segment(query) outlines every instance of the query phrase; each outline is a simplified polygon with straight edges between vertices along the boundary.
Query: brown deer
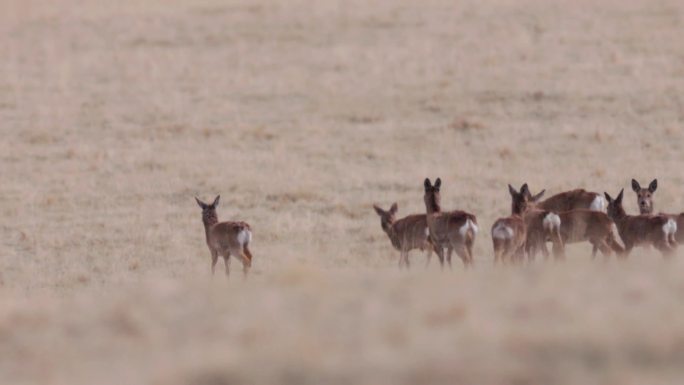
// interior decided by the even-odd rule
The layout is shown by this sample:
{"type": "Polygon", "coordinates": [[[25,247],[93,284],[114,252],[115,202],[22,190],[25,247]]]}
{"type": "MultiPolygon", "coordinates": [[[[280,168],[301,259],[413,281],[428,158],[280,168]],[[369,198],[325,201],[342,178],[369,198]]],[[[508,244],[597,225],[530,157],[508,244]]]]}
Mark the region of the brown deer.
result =
{"type": "MultiPolygon", "coordinates": [[[[654,206],[653,197],[657,187],[657,179],[655,179],[649,184],[648,188],[642,188],[636,180],[632,179],[632,190],[636,193],[639,210],[641,215],[649,215],[654,213],[654,206]]],[[[677,225],[677,233],[675,234],[675,238],[678,243],[684,242],[684,213],[676,214],[666,214],[660,213],[660,215],[667,215],[676,221],[677,225]]]]}
{"type": "Polygon", "coordinates": [[[410,267],[408,255],[411,250],[418,249],[422,251],[427,250],[427,260],[425,266],[428,267],[431,257],[434,248],[428,235],[427,219],[425,214],[420,214],[410,215],[397,220],[396,215],[398,208],[397,203],[393,203],[388,212],[375,205],[372,206],[381,219],[381,226],[383,230],[389,238],[394,248],[400,252],[399,269],[403,266],[410,267]]]}
{"type": "Polygon", "coordinates": [[[438,177],[433,186],[427,177],[424,182],[425,193],[424,200],[426,206],[427,218],[430,239],[434,246],[442,267],[444,266],[444,248],[447,248],[447,261],[451,268],[451,256],[454,250],[462,260],[465,267],[472,266],[473,262],[472,248],[478,231],[478,227],[476,217],[469,213],[462,211],[441,212],[441,198],[440,193],[441,181],[438,177]]]}
{"type": "Polygon", "coordinates": [[[495,221],[491,229],[491,234],[494,252],[494,264],[501,262],[505,263],[510,259],[513,261],[520,261],[524,258],[525,250],[525,243],[527,234],[527,230],[523,216],[527,210],[528,206],[528,198],[526,194],[517,191],[509,184],[508,186],[512,201],[511,215],[508,217],[500,218],[495,221]]]}
{"type": "MultiPolygon", "coordinates": [[[[620,255],[625,251],[616,240],[613,231],[613,223],[606,213],[599,211],[584,209],[576,209],[557,213],[557,218],[545,216],[543,219],[539,218],[539,213],[534,220],[538,229],[541,221],[544,228],[544,220],[550,221],[553,220],[553,225],[559,224],[559,231],[560,239],[550,238],[554,243],[554,247],[553,251],[556,258],[563,258],[565,255],[564,249],[566,244],[588,241],[593,246],[592,257],[596,256],[597,251],[601,251],[604,256],[609,256],[614,251],[620,255]]],[[[528,238],[528,242],[534,244],[541,242],[545,242],[549,237],[547,233],[541,232],[537,233],[543,235],[543,240],[535,239],[533,243],[528,238]]],[[[548,223],[547,229],[551,227],[551,223],[548,223]]],[[[528,189],[527,191],[528,196],[531,197],[528,189]]],[[[531,215],[535,215],[534,210],[531,215]]]]}
{"type": "Polygon", "coordinates": [[[210,250],[212,259],[211,270],[212,274],[214,274],[219,254],[224,258],[225,268],[225,272],[227,276],[230,274],[230,257],[234,256],[242,262],[244,275],[246,276],[251,266],[252,259],[252,255],[248,247],[252,237],[252,233],[250,225],[245,222],[237,222],[233,221],[219,222],[216,210],[220,197],[220,195],[215,198],[212,204],[206,204],[196,197],[197,204],[202,208],[202,220],[205,228],[206,242],[210,250]]]}
{"type": "Polygon", "coordinates": [[[508,184],[508,191],[511,196],[511,216],[504,218],[499,218],[492,227],[492,242],[494,246],[494,263],[503,262],[512,257],[515,261],[521,262],[526,254],[531,262],[539,249],[547,256],[549,252],[546,246],[546,240],[550,239],[555,244],[560,242],[560,218],[554,213],[536,208],[536,202],[544,195],[544,191],[532,197],[526,183],[521,186],[519,191],[508,184]]]}
{"type": "Polygon", "coordinates": [[[636,215],[638,216],[627,215],[622,205],[624,188],[614,200],[608,193],[604,193],[608,203],[608,214],[615,223],[618,229],[619,234],[625,245],[625,252],[627,256],[634,246],[647,245],[651,245],[658,249],[665,256],[669,256],[673,254],[677,246],[675,235],[677,231],[677,224],[674,219],[665,215],[636,215]]]}
{"type": "Polygon", "coordinates": [[[537,204],[545,193],[545,189],[533,196],[530,192],[526,182],[520,189],[519,195],[518,199],[524,199],[526,207],[523,213],[523,219],[525,223],[526,232],[525,247],[525,252],[530,262],[534,260],[537,253],[540,249],[546,259],[549,255],[546,243],[549,239],[554,244],[554,250],[563,248],[562,240],[560,234],[561,219],[556,213],[546,210],[538,209],[537,204]]]}
{"type": "Polygon", "coordinates": [[[569,191],[562,192],[552,196],[537,204],[537,208],[558,213],[568,211],[579,209],[586,209],[594,211],[605,211],[605,201],[601,195],[601,194],[587,191],[583,189],[577,189],[569,191]]]}

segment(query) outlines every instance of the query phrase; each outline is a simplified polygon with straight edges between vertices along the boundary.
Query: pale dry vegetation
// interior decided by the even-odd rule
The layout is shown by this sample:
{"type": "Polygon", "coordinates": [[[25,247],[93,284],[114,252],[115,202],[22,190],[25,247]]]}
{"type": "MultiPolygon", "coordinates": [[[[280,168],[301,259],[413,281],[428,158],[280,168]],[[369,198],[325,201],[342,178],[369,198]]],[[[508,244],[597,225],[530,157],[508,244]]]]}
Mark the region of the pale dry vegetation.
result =
{"type": "Polygon", "coordinates": [[[510,213],[507,183],[555,192],[579,186],[598,192],[626,189],[626,210],[638,211],[628,181],[660,178],[656,210],[684,211],[684,174],[680,171],[684,138],[684,5],[679,1],[506,1],[189,1],[89,1],[7,0],[0,4],[0,318],[0,383],[118,384],[339,383],[380,384],[439,383],[490,384],[677,384],[684,373],[684,263],[679,257],[667,262],[649,250],[635,252],[626,263],[589,261],[589,245],[569,246],[567,263],[493,269],[488,229],[496,218],[510,213]],[[443,208],[461,208],[477,215],[482,230],[475,244],[475,270],[440,273],[436,263],[422,270],[423,255],[413,252],[411,272],[397,272],[397,259],[371,206],[399,203],[399,216],[423,211],[422,180],[441,176],[443,208]],[[247,220],[254,229],[252,274],[245,283],[237,274],[229,283],[219,274],[211,281],[201,216],[192,196],[208,199],[221,193],[220,219],[247,220]]]}

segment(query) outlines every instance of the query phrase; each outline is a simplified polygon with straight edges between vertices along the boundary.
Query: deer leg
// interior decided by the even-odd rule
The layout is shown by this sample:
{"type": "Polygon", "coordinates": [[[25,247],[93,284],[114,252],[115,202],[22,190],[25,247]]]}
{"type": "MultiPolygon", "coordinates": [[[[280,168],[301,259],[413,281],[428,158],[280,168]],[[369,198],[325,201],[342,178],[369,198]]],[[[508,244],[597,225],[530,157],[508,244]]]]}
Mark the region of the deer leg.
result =
{"type": "Polygon", "coordinates": [[[230,275],[230,259],[231,253],[227,251],[223,254],[223,255],[225,266],[225,273],[227,277],[230,275]]]}
{"type": "Polygon", "coordinates": [[[467,248],[463,245],[460,245],[456,246],[455,251],[457,254],[461,259],[463,263],[465,268],[468,268],[471,262],[467,252],[467,248]]]}
{"type": "Polygon", "coordinates": [[[447,254],[446,258],[450,269],[452,269],[452,264],[451,260],[453,249],[452,245],[447,248],[447,254]]]}
{"type": "Polygon", "coordinates": [[[664,257],[671,257],[673,254],[674,250],[666,241],[664,242],[658,242],[658,243],[654,245],[661,253],[664,257]]]}
{"type": "Polygon", "coordinates": [[[597,243],[596,243],[594,247],[599,249],[602,254],[604,257],[604,259],[608,259],[612,254],[612,249],[608,240],[602,240],[597,243]]]}
{"type": "Polygon", "coordinates": [[[213,276],[215,272],[215,267],[217,263],[218,259],[218,253],[216,250],[212,249],[211,250],[211,259],[212,257],[211,272],[213,276]]]}
{"type": "Polygon", "coordinates": [[[441,269],[443,270],[444,266],[444,249],[440,246],[436,246],[435,249],[435,251],[438,257],[440,264],[441,269]]]}
{"type": "Polygon", "coordinates": [[[431,244],[430,246],[427,250],[427,255],[426,260],[425,267],[426,269],[429,265],[431,260],[433,248],[431,244]]]}
{"type": "Polygon", "coordinates": [[[626,242],[625,243],[624,254],[625,258],[628,257],[632,250],[634,246],[634,244],[626,242]]]}
{"type": "Polygon", "coordinates": [[[238,256],[241,260],[243,267],[243,276],[246,277],[251,267],[251,257],[250,259],[245,251],[244,247],[238,247],[231,253],[234,255],[238,256]]]}
{"type": "Polygon", "coordinates": [[[469,263],[471,266],[474,262],[473,253],[472,251],[474,240],[473,240],[468,241],[467,239],[466,244],[466,249],[468,256],[469,263]]]}
{"type": "Polygon", "coordinates": [[[251,253],[251,252],[248,247],[248,244],[245,244],[243,248],[243,251],[245,255],[246,255],[250,262],[250,266],[251,266],[251,262],[253,258],[253,256],[251,253]]]}
{"type": "Polygon", "coordinates": [[[525,247],[524,245],[520,245],[515,251],[515,258],[521,261],[524,261],[525,259],[525,247]]]}
{"type": "Polygon", "coordinates": [[[496,265],[500,262],[501,258],[502,252],[500,244],[497,240],[496,237],[493,241],[494,257],[494,265],[496,265]]]}
{"type": "Polygon", "coordinates": [[[399,263],[399,268],[401,271],[402,267],[404,267],[409,268],[408,253],[406,250],[402,250],[400,254],[399,263]]]}
{"type": "Polygon", "coordinates": [[[546,244],[546,241],[544,240],[543,239],[540,243],[540,248],[544,257],[545,260],[549,258],[550,254],[546,244]]]}

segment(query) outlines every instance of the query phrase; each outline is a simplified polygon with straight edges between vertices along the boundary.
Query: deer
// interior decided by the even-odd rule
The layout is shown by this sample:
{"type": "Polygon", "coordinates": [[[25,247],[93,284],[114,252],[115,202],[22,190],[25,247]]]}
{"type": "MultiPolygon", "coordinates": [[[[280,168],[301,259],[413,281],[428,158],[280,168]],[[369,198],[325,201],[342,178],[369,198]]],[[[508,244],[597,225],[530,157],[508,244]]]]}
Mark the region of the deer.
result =
{"type": "Polygon", "coordinates": [[[248,247],[252,239],[252,230],[248,223],[240,221],[231,221],[219,222],[216,211],[220,198],[219,194],[211,204],[204,203],[199,198],[195,197],[195,199],[202,210],[202,220],[204,225],[207,245],[211,253],[211,272],[213,276],[219,255],[223,257],[225,265],[225,272],[226,276],[230,276],[230,257],[233,256],[239,259],[242,263],[244,276],[246,277],[251,266],[252,262],[252,255],[248,247]]]}
{"type": "MultiPolygon", "coordinates": [[[[655,179],[649,184],[648,188],[642,188],[638,182],[634,179],[632,179],[632,188],[636,195],[640,214],[645,215],[651,215],[654,211],[654,206],[653,197],[658,185],[657,179],[655,179]]],[[[676,214],[666,214],[660,213],[660,215],[665,215],[670,217],[676,221],[677,225],[677,232],[674,236],[678,244],[684,242],[684,213],[676,214]]]]}
{"type": "Polygon", "coordinates": [[[551,239],[555,244],[560,241],[559,231],[560,227],[560,219],[557,214],[536,208],[536,202],[545,194],[544,190],[535,196],[530,195],[527,183],[521,186],[520,191],[516,191],[509,183],[508,187],[511,198],[511,216],[498,219],[493,225],[491,231],[494,253],[494,263],[503,262],[510,258],[521,262],[526,254],[531,262],[537,250],[541,249],[547,257],[546,239],[551,239]]]}
{"type": "Polygon", "coordinates": [[[648,245],[652,245],[661,252],[664,257],[668,257],[672,255],[677,247],[677,242],[675,236],[678,227],[676,221],[672,218],[666,215],[627,215],[623,207],[622,202],[624,189],[623,188],[614,200],[608,193],[604,193],[608,203],[608,216],[615,222],[620,236],[625,245],[625,255],[629,255],[634,246],[648,245]]]}
{"type": "Polygon", "coordinates": [[[466,268],[473,266],[473,259],[472,248],[477,234],[479,230],[475,215],[462,211],[441,212],[441,197],[440,193],[441,183],[441,179],[437,178],[433,186],[427,177],[424,182],[424,190],[425,188],[424,200],[426,207],[428,230],[430,239],[438,256],[442,269],[444,266],[444,248],[448,249],[446,259],[451,268],[451,256],[454,250],[460,258],[466,268]]]}
{"type": "Polygon", "coordinates": [[[381,227],[391,241],[393,247],[400,252],[399,266],[400,270],[404,265],[407,269],[410,267],[408,255],[410,251],[417,249],[428,252],[425,267],[429,265],[434,247],[428,235],[428,228],[426,214],[418,214],[410,215],[400,219],[396,219],[396,215],[398,210],[398,206],[396,202],[392,204],[389,210],[386,211],[376,205],[372,205],[375,211],[381,219],[381,227]]]}
{"type": "MultiPolygon", "coordinates": [[[[584,242],[586,241],[592,244],[592,258],[596,257],[598,250],[606,257],[610,256],[615,251],[619,256],[623,256],[624,250],[620,244],[616,241],[613,229],[613,222],[609,216],[604,212],[591,209],[574,209],[569,211],[557,212],[557,217],[534,218],[535,223],[542,222],[543,229],[543,220],[554,221],[554,225],[559,225],[558,232],[560,239],[556,238],[550,238],[554,243],[553,254],[558,259],[563,259],[565,256],[565,245],[573,243],[584,242]]],[[[544,233],[537,233],[543,235],[543,239],[537,239],[533,242],[530,241],[528,235],[528,243],[536,244],[540,242],[545,243],[549,236],[544,233]]],[[[545,191],[543,191],[533,198],[528,188],[526,192],[528,199],[539,199],[539,195],[545,191]]],[[[535,215],[534,210],[531,214],[535,215]]]]}

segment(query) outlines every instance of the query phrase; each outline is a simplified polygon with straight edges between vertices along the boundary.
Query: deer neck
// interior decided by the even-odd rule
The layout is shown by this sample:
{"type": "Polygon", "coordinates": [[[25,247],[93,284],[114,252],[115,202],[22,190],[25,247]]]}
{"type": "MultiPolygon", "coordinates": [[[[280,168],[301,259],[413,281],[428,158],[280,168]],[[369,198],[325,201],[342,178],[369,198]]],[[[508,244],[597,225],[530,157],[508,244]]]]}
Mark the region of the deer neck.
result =
{"type": "Polygon", "coordinates": [[[613,214],[611,219],[615,222],[616,226],[621,227],[624,223],[628,216],[624,210],[625,209],[620,209],[614,214],[613,214]]]}
{"type": "Polygon", "coordinates": [[[205,228],[205,232],[208,240],[209,237],[209,232],[212,227],[216,224],[218,223],[218,218],[216,213],[214,212],[210,212],[208,213],[203,213],[202,220],[205,228]]]}
{"type": "Polygon", "coordinates": [[[428,197],[425,201],[427,214],[430,214],[437,213],[441,212],[441,208],[440,205],[434,197],[428,197]]]}

